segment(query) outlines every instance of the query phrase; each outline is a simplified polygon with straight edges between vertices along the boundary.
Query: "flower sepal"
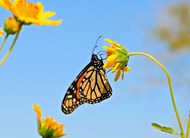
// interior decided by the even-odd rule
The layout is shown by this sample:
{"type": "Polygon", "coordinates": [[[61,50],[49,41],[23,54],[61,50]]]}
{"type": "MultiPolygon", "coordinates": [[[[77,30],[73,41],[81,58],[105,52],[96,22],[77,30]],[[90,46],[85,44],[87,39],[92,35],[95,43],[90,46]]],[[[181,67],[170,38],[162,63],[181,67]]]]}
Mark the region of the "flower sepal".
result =
{"type": "Polygon", "coordinates": [[[53,130],[47,129],[47,127],[44,123],[44,125],[39,124],[38,127],[38,133],[44,138],[54,138],[53,135],[55,132],[55,130],[53,130]]]}

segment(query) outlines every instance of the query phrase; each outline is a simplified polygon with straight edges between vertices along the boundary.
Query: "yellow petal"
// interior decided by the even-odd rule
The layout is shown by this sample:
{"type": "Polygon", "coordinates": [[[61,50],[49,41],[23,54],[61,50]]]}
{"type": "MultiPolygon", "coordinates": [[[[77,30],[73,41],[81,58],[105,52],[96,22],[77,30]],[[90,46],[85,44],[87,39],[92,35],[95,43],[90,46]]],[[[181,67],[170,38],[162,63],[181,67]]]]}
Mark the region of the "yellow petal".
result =
{"type": "Polygon", "coordinates": [[[52,17],[53,16],[57,13],[54,12],[43,12],[39,14],[38,17],[39,18],[43,19],[52,17]]]}
{"type": "Polygon", "coordinates": [[[4,33],[1,27],[0,29],[0,37],[2,37],[4,33]]]}
{"type": "Polygon", "coordinates": [[[58,130],[55,132],[55,136],[58,137],[64,136],[65,134],[62,130],[58,130]]]}
{"type": "Polygon", "coordinates": [[[107,60],[108,62],[111,61],[115,61],[115,59],[119,56],[116,54],[112,54],[108,56],[107,60]]]}
{"type": "Polygon", "coordinates": [[[56,131],[55,134],[56,137],[60,137],[65,135],[65,133],[63,131],[64,124],[61,124],[56,131]]]}
{"type": "Polygon", "coordinates": [[[103,68],[111,68],[115,65],[115,61],[108,61],[110,62],[106,62],[103,66],[103,68]]]}
{"type": "Polygon", "coordinates": [[[126,66],[124,69],[124,71],[129,72],[130,71],[130,67],[126,66]]]}
{"type": "Polygon", "coordinates": [[[26,4],[26,0],[14,0],[14,4],[17,5],[22,4],[26,4]]]}
{"type": "Polygon", "coordinates": [[[14,0],[14,4],[16,4],[17,5],[20,0],[14,0]]]}
{"type": "Polygon", "coordinates": [[[116,52],[116,49],[109,46],[103,46],[101,47],[108,51],[115,52],[116,52]]]}
{"type": "Polygon", "coordinates": [[[117,62],[111,71],[112,73],[115,72],[118,68],[120,64],[120,63],[117,62]]]}
{"type": "Polygon", "coordinates": [[[51,125],[51,121],[52,122],[50,117],[48,116],[47,115],[43,121],[45,127],[46,125],[47,130],[51,125]]]}
{"type": "Polygon", "coordinates": [[[107,38],[103,39],[107,42],[111,44],[115,44],[115,42],[114,41],[107,38]]]}
{"type": "Polygon", "coordinates": [[[0,0],[0,6],[1,6],[7,10],[10,10],[12,5],[12,4],[11,0],[0,0]]]}
{"type": "Polygon", "coordinates": [[[44,8],[43,4],[40,2],[36,2],[35,4],[35,8],[37,5],[37,9],[38,7],[39,12],[43,12],[44,8]]]}
{"type": "Polygon", "coordinates": [[[62,20],[61,19],[59,20],[40,20],[36,23],[39,23],[41,25],[49,25],[56,26],[60,24],[61,24],[62,20]]]}
{"type": "Polygon", "coordinates": [[[41,109],[39,105],[34,104],[33,107],[33,108],[35,111],[37,116],[38,122],[41,122],[41,109]]]}
{"type": "Polygon", "coordinates": [[[118,70],[115,77],[114,81],[117,81],[119,79],[121,71],[119,70],[118,70]]]}
{"type": "Polygon", "coordinates": [[[26,22],[35,24],[36,26],[41,25],[45,25],[43,26],[47,25],[51,25],[56,26],[60,24],[61,24],[62,20],[54,20],[40,19],[42,20],[34,19],[29,19],[27,20],[25,19],[26,22]]]}

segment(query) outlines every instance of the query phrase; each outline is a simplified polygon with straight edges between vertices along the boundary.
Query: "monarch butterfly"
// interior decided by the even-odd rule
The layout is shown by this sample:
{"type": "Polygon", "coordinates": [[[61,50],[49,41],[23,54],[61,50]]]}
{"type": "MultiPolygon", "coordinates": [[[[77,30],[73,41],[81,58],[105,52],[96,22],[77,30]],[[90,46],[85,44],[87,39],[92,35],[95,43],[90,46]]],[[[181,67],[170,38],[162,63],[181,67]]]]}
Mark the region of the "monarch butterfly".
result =
{"type": "Polygon", "coordinates": [[[66,114],[70,114],[71,113],[80,105],[85,103],[92,104],[98,103],[108,98],[112,95],[112,89],[108,81],[105,70],[103,68],[103,62],[101,58],[100,60],[96,54],[92,54],[91,60],[89,64],[83,69],[72,83],[68,89],[62,102],[62,112],[66,114]]]}

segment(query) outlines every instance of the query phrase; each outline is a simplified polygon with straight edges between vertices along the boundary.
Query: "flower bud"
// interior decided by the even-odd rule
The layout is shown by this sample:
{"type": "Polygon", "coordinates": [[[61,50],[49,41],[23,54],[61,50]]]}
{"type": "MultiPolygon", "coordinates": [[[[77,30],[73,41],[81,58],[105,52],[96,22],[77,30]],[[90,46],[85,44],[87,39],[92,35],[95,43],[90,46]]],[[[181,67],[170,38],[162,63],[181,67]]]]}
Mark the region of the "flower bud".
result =
{"type": "Polygon", "coordinates": [[[19,27],[19,23],[12,17],[9,17],[8,19],[4,21],[4,31],[8,34],[13,34],[17,33],[19,27]]]}

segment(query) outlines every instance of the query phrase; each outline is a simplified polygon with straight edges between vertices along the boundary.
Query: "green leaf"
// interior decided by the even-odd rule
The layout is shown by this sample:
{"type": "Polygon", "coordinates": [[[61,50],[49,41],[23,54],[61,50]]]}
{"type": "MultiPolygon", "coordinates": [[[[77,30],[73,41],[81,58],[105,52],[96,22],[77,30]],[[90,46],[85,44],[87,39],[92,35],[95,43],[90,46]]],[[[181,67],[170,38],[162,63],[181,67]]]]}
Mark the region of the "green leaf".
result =
{"type": "Polygon", "coordinates": [[[174,128],[162,126],[156,123],[152,123],[152,126],[156,129],[167,133],[174,134],[180,136],[180,134],[174,130],[172,129],[174,128]]]}

